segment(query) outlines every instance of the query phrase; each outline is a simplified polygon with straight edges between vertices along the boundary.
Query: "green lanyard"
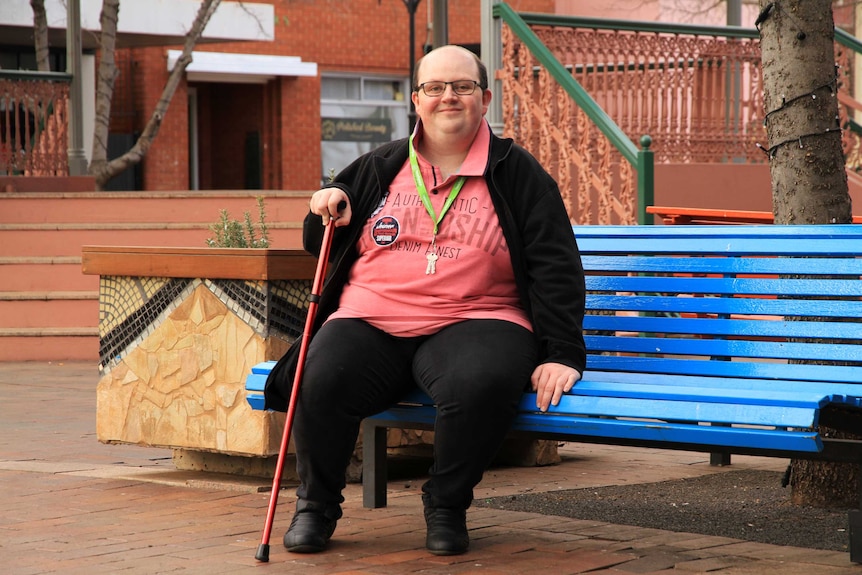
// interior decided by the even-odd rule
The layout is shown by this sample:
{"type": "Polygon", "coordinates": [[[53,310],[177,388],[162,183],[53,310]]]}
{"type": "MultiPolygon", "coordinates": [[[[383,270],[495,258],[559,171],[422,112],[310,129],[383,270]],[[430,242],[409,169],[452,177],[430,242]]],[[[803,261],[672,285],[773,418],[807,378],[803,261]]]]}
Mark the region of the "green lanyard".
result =
{"type": "Polygon", "coordinates": [[[439,225],[447,212],[458,195],[466,180],[466,176],[460,176],[454,184],[443,206],[439,217],[436,215],[428,194],[418,163],[417,155],[413,143],[413,134],[409,139],[409,158],[412,172],[417,191],[422,202],[434,225],[433,233],[435,238],[438,232],[439,225]]]}

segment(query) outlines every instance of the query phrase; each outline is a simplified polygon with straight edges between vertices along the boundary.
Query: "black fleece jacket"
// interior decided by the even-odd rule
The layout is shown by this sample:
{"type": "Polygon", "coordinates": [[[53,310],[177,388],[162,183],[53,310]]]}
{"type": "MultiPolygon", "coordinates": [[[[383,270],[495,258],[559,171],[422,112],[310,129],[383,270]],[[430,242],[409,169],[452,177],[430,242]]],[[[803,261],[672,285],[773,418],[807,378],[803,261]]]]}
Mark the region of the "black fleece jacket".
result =
{"type": "MultiPolygon", "coordinates": [[[[508,246],[521,303],[532,323],[539,345],[539,363],[557,362],[584,372],[586,355],[582,330],[585,296],[584,276],[577,244],[557,184],[532,155],[509,139],[502,139],[492,134],[488,167],[484,175],[508,246]]],[[[340,295],[358,255],[355,246],[367,220],[380,203],[386,190],[408,158],[408,140],[402,139],[384,145],[360,157],[340,173],[329,186],[341,188],[349,196],[352,213],[350,225],[336,228],[332,243],[328,276],[323,288],[312,331],[312,336],[339,304],[340,295]]],[[[294,376],[299,346],[297,341],[276,365],[265,384],[266,408],[285,412],[294,376]]],[[[324,229],[320,216],[309,213],[304,222],[303,247],[313,255],[318,255],[324,229]]]]}

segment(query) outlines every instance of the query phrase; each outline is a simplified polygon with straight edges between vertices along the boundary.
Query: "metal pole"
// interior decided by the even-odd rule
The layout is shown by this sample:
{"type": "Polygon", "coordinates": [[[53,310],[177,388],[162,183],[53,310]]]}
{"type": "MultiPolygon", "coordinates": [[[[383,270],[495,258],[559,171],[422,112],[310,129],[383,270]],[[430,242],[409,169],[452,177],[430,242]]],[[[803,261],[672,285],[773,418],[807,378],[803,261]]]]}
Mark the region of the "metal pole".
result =
{"type": "Polygon", "coordinates": [[[726,22],[728,26],[741,26],[741,0],[727,0],[727,17],[726,22]]]}
{"type": "Polygon", "coordinates": [[[433,0],[433,47],[437,48],[448,44],[448,0],[433,0]]]}
{"type": "MultiPolygon", "coordinates": [[[[741,80],[742,76],[741,63],[732,61],[727,68],[727,97],[726,122],[733,131],[737,131],[740,125],[741,117],[740,118],[741,110],[740,104],[741,98],[741,80]]],[[[742,0],[727,0],[727,7],[726,22],[728,26],[741,26],[742,18],[742,0]]],[[[737,158],[732,157],[730,161],[737,161],[737,158]]],[[[735,40],[729,40],[731,43],[735,40]]]]}
{"type": "Polygon", "coordinates": [[[81,33],[80,0],[67,0],[67,46],[67,72],[72,76],[69,99],[68,136],[68,148],[67,152],[70,176],[79,176],[87,174],[87,162],[83,147],[83,94],[81,76],[81,33]]]}
{"type": "MultiPolygon", "coordinates": [[[[421,0],[403,0],[408,11],[409,17],[409,75],[410,89],[412,92],[413,86],[413,81],[415,70],[415,15],[418,5],[421,0]]],[[[416,113],[411,99],[408,115],[410,132],[412,132],[416,124],[416,113]]]]}
{"type": "Polygon", "coordinates": [[[486,115],[489,124],[495,134],[502,136],[503,132],[502,99],[502,83],[496,79],[496,71],[502,67],[502,50],[500,32],[500,20],[495,21],[492,12],[494,4],[498,4],[501,0],[481,0],[481,58],[487,69],[489,80],[489,87],[493,96],[486,115]]]}

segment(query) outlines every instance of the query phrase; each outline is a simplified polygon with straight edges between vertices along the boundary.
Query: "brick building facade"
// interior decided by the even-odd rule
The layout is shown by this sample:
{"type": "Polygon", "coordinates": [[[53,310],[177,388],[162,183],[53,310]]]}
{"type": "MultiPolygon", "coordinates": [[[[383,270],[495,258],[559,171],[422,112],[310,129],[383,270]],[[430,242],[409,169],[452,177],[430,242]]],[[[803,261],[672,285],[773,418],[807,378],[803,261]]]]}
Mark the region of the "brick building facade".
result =
{"type": "MultiPolygon", "coordinates": [[[[215,81],[195,81],[191,74],[179,85],[153,145],[138,168],[140,189],[155,191],[195,189],[270,189],[303,190],[316,189],[328,169],[340,169],[353,156],[380,141],[380,133],[370,145],[332,145],[332,155],[323,160],[321,142],[322,96],[322,84],[338,96],[329,106],[337,115],[370,114],[373,128],[389,128],[384,141],[405,135],[409,96],[409,15],[403,0],[269,0],[275,11],[275,38],[273,42],[221,43],[199,44],[194,51],[295,57],[317,66],[317,76],[278,76],[256,84],[237,76],[215,77],[215,81]],[[362,100],[360,109],[350,103],[357,93],[362,100]]],[[[111,133],[133,136],[142,129],[160,96],[168,74],[168,51],[178,46],[127,48],[117,55],[121,67],[113,102],[111,133]]],[[[448,0],[448,41],[478,51],[481,41],[479,0],[448,0]]],[[[415,16],[415,53],[418,58],[432,38],[428,25],[432,14],[429,1],[419,3],[415,16]]],[[[522,0],[509,3],[520,12],[554,12],[554,0],[522,0]]]]}

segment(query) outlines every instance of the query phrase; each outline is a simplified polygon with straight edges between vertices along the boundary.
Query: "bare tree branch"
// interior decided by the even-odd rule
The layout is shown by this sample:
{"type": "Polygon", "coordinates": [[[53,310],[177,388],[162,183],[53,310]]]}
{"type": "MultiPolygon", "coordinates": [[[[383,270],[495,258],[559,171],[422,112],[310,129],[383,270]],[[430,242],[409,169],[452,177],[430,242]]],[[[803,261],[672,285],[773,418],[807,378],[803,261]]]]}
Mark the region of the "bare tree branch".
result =
{"type": "Polygon", "coordinates": [[[238,0],[239,7],[249,16],[253,18],[257,24],[259,32],[261,33],[261,36],[266,36],[266,31],[264,27],[263,22],[246,6],[242,0],[238,0]]]}
{"type": "Polygon", "coordinates": [[[172,98],[181,80],[186,69],[192,60],[192,51],[222,0],[204,0],[186,37],[182,53],[171,71],[160,98],[143,131],[133,147],[124,154],[110,161],[106,161],[108,125],[110,114],[110,101],[112,94],[116,68],[113,57],[115,42],[106,36],[106,26],[113,26],[114,38],[116,34],[116,12],[106,13],[110,4],[118,6],[119,0],[104,0],[102,26],[102,58],[110,50],[111,74],[100,66],[99,81],[99,91],[106,90],[101,99],[97,96],[97,124],[94,136],[94,153],[89,172],[95,177],[97,189],[102,189],[109,180],[132,165],[139,163],[146,154],[159,131],[162,121],[168,110],[172,98]],[[104,125],[99,124],[100,105],[107,105],[107,112],[102,119],[104,125]],[[100,157],[97,162],[96,153],[97,145],[100,149],[100,157]]]}

